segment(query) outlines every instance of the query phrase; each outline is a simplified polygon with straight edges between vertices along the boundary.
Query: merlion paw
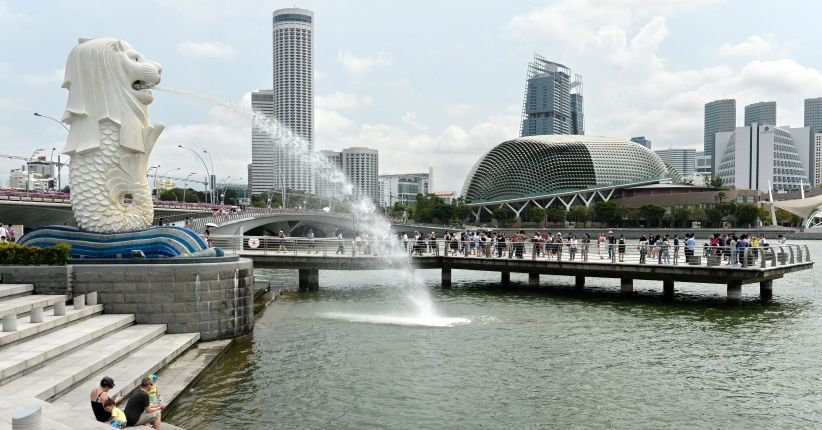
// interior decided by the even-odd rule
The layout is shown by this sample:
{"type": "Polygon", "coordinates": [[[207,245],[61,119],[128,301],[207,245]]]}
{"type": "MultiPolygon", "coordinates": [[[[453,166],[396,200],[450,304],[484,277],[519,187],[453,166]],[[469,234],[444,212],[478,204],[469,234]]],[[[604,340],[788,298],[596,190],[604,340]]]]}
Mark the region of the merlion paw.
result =
{"type": "Polygon", "coordinates": [[[151,151],[159,136],[166,126],[162,123],[155,123],[153,126],[147,127],[143,129],[143,139],[147,154],[151,151]]]}

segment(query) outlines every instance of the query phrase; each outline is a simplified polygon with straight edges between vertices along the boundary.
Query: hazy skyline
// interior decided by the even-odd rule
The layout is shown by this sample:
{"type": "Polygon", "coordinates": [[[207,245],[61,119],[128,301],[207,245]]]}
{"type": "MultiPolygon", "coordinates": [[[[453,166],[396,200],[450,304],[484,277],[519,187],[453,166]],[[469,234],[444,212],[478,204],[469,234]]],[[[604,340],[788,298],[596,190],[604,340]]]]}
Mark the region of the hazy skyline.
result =
{"type": "MultiPolygon", "coordinates": [[[[408,3],[306,1],[295,5],[315,11],[316,87],[316,150],[363,146],[380,150],[380,173],[423,172],[434,166],[436,191],[460,190],[466,174],[481,153],[504,140],[518,136],[527,65],[535,52],[568,66],[584,77],[586,134],[626,138],[641,134],[653,141],[654,148],[702,148],[703,104],[719,98],[736,98],[740,126],[746,103],[776,100],[779,125],[802,126],[803,99],[822,96],[822,68],[816,17],[822,6],[789,1],[780,3],[703,1],[577,1],[560,1],[408,3]]],[[[248,105],[251,91],[271,87],[271,12],[294,3],[155,0],[136,6],[104,1],[41,2],[0,1],[0,153],[28,157],[35,148],[62,148],[66,132],[54,123],[32,116],[33,111],[59,118],[65,106],[66,91],[60,88],[65,58],[79,37],[114,36],[128,41],[145,56],[164,65],[162,86],[187,89],[248,105]]],[[[152,164],[204,174],[200,161],[176,145],[198,146],[220,156],[214,158],[217,176],[245,177],[251,152],[250,123],[175,95],[157,92],[150,110],[153,120],[167,125],[152,154],[152,164]]],[[[8,170],[23,163],[0,158],[0,183],[7,185],[8,170]]]]}

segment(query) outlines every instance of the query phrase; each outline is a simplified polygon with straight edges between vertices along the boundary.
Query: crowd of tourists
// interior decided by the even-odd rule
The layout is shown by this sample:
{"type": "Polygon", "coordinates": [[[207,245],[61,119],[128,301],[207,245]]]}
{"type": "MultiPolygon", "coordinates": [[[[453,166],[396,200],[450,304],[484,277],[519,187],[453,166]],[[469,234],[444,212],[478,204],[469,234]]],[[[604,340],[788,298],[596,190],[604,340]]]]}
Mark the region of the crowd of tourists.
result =
{"type": "Polygon", "coordinates": [[[149,426],[155,430],[159,430],[161,425],[161,411],[167,407],[159,391],[156,374],[146,375],[141,381],[140,386],[129,398],[124,408],[118,406],[125,400],[121,394],[110,398],[109,393],[115,386],[113,379],[107,376],[101,379],[100,386],[93,389],[90,395],[92,411],[97,421],[109,424],[114,428],[122,428],[134,426],[149,426]]]}
{"type": "Polygon", "coordinates": [[[16,242],[16,233],[14,227],[11,225],[5,225],[0,222],[0,242],[16,242]]]}

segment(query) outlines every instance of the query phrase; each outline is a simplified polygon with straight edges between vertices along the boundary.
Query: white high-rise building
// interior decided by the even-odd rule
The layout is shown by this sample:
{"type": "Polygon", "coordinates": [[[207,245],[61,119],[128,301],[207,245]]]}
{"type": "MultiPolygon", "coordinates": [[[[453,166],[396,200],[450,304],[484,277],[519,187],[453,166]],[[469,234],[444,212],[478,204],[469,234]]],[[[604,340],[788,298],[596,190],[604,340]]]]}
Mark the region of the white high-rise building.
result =
{"type": "Polygon", "coordinates": [[[822,133],[814,133],[813,154],[814,166],[813,179],[813,186],[817,186],[822,183],[822,133]]]}
{"type": "MultiPolygon", "coordinates": [[[[265,132],[260,129],[252,122],[252,162],[249,168],[249,182],[252,194],[258,194],[268,192],[274,189],[278,189],[277,185],[274,159],[275,155],[274,146],[274,140],[265,132]]],[[[260,90],[252,92],[251,97],[252,110],[261,114],[269,118],[273,118],[273,94],[272,90],[260,90]]]]}
{"type": "Polygon", "coordinates": [[[715,175],[719,162],[714,156],[716,152],[714,148],[715,146],[715,134],[721,132],[730,132],[734,130],[736,126],[736,101],[733,99],[723,99],[706,103],[704,107],[704,133],[703,150],[705,154],[711,157],[711,175],[715,175]]]}
{"type": "Polygon", "coordinates": [[[739,189],[757,189],[764,192],[768,192],[768,182],[772,185],[774,191],[798,191],[802,184],[808,185],[809,143],[809,128],[792,128],[753,124],[745,127],[737,127],[734,131],[716,133],[714,158],[717,163],[717,176],[721,178],[725,184],[731,185],[739,189]]]}
{"type": "MultiPolygon", "coordinates": [[[[310,152],[314,151],[314,38],[313,25],[314,17],[312,11],[295,8],[274,10],[272,32],[273,84],[272,89],[273,117],[283,125],[289,128],[294,135],[303,141],[300,145],[310,152]]],[[[284,147],[294,146],[293,141],[284,145],[275,145],[273,163],[275,179],[283,180],[286,188],[314,193],[314,177],[308,157],[280,149],[284,147]]]]}
{"type": "Polygon", "coordinates": [[[428,173],[416,173],[381,175],[379,176],[380,190],[380,205],[383,207],[392,207],[395,203],[399,203],[405,206],[414,206],[416,203],[416,198],[417,194],[429,195],[432,191],[433,168],[429,167],[428,173]]]}
{"type": "Polygon", "coordinates": [[[336,172],[332,171],[336,168],[344,174],[353,187],[353,197],[358,199],[362,197],[369,197],[375,205],[380,203],[380,190],[378,170],[379,166],[379,155],[377,150],[361,147],[344,148],[341,152],[323,150],[319,154],[328,161],[328,167],[317,172],[317,194],[324,197],[340,196],[340,184],[336,184],[331,180],[336,172]]]}

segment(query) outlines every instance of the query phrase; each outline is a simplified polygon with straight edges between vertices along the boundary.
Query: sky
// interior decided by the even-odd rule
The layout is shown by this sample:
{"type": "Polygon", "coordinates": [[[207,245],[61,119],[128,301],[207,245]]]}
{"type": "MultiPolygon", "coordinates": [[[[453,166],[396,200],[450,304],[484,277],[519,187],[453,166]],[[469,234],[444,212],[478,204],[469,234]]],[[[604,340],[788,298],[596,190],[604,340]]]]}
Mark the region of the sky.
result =
{"type": "MultiPolygon", "coordinates": [[[[742,125],[744,104],[776,100],[778,125],[802,126],[804,98],[822,96],[822,31],[818,24],[822,3],[793,1],[646,0],[470,1],[305,1],[297,4],[274,1],[163,0],[123,1],[0,1],[0,154],[28,157],[38,148],[61,151],[67,133],[56,123],[31,115],[35,112],[60,118],[68,95],[61,85],[66,57],[79,37],[113,36],[127,41],[147,58],[163,65],[162,86],[198,92],[239,104],[250,104],[250,91],[272,87],[271,14],[274,9],[297,6],[315,11],[315,105],[317,150],[364,146],[380,150],[380,174],[434,171],[434,191],[460,191],[469,169],[483,152],[518,135],[528,63],[535,53],[566,65],[584,78],[586,134],[625,138],[642,134],[653,141],[653,149],[702,148],[704,103],[721,98],[737,99],[737,123],[742,125]]],[[[153,121],[167,125],[152,153],[151,165],[161,164],[160,174],[204,176],[203,165],[192,153],[177,148],[178,144],[204,149],[212,154],[216,176],[244,182],[251,157],[250,121],[183,96],[155,91],[155,102],[148,108],[153,121]]],[[[0,158],[0,184],[7,185],[8,171],[23,162],[0,158]]]]}

